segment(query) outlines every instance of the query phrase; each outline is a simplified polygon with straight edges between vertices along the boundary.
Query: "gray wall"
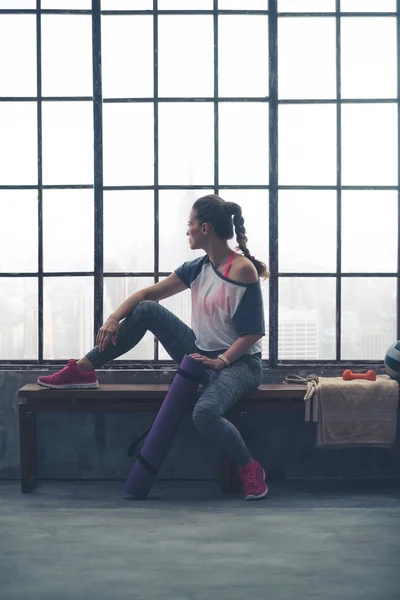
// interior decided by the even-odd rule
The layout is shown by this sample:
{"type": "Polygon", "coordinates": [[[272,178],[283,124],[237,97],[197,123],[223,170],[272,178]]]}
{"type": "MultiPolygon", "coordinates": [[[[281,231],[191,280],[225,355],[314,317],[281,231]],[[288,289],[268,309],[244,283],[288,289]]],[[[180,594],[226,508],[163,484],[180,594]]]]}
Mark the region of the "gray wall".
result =
{"type": "MultiPolygon", "coordinates": [[[[315,424],[304,423],[304,408],[300,406],[283,413],[248,411],[242,418],[241,431],[253,455],[264,463],[270,479],[335,478],[400,478],[400,434],[393,448],[383,449],[322,450],[315,447],[315,424]]],[[[39,477],[45,479],[126,479],[133,460],[127,456],[127,448],[134,437],[140,435],[153,421],[155,414],[113,413],[81,414],[73,413],[38,414],[38,443],[39,477]]],[[[188,416],[182,426],[159,475],[159,479],[185,479],[214,480],[220,477],[220,452],[199,433],[188,416]]],[[[19,479],[18,389],[26,384],[35,382],[41,371],[0,371],[0,479],[19,479]]],[[[172,376],[170,371],[99,371],[100,383],[168,382],[172,376]]],[[[265,372],[265,382],[282,382],[286,374],[295,372],[304,376],[312,372],[325,376],[338,376],[344,370],[343,369],[303,370],[288,368],[265,372]]]]}

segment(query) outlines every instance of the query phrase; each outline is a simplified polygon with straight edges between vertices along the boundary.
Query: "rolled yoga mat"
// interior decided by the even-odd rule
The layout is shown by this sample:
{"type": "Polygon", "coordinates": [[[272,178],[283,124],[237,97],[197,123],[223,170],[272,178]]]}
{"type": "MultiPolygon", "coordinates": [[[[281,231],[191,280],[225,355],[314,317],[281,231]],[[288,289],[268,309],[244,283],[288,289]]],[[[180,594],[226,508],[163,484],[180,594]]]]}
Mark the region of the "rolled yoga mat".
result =
{"type": "Polygon", "coordinates": [[[202,363],[185,355],[176,373],[149,433],[142,447],[137,454],[137,459],[124,486],[125,492],[138,499],[144,499],[148,494],[159,471],[181,423],[188,412],[194,405],[197,389],[206,372],[206,368],[202,363]]]}

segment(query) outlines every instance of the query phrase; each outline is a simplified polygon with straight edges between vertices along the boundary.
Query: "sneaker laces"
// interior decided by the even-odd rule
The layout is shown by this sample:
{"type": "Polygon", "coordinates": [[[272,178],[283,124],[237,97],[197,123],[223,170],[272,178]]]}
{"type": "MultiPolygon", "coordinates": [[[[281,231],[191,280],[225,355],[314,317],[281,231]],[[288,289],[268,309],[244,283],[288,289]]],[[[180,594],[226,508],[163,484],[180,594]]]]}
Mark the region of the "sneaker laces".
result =
{"type": "Polygon", "coordinates": [[[73,366],[75,366],[77,361],[74,359],[69,359],[66,366],[60,371],[60,373],[64,372],[68,370],[73,366]]]}

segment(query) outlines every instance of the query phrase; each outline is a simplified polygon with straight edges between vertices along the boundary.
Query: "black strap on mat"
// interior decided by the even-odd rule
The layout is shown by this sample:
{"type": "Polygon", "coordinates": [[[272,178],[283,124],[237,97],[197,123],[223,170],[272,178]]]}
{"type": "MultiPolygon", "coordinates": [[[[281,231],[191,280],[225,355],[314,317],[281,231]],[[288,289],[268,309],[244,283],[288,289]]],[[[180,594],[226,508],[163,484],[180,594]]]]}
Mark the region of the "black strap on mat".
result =
{"type": "Polygon", "coordinates": [[[151,473],[156,476],[157,476],[159,470],[154,467],[141,455],[140,450],[141,449],[138,449],[137,454],[137,460],[151,473]]]}
{"type": "Polygon", "coordinates": [[[132,442],[128,450],[128,456],[130,457],[134,457],[136,452],[136,449],[140,442],[147,436],[150,431],[152,426],[150,426],[141,436],[132,442]]]}
{"type": "Polygon", "coordinates": [[[200,383],[202,379],[202,377],[193,375],[184,370],[182,370],[179,366],[176,373],[189,380],[195,383],[200,383]]]}

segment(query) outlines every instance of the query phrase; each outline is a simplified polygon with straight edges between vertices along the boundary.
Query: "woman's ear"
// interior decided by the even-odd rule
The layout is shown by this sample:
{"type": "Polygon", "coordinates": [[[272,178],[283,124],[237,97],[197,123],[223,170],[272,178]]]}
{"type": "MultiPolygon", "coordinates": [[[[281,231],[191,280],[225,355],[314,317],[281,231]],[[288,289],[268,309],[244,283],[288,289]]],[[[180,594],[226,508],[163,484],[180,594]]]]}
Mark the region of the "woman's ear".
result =
{"type": "Polygon", "coordinates": [[[208,235],[210,232],[210,225],[207,223],[202,223],[201,230],[203,235],[208,235]]]}

